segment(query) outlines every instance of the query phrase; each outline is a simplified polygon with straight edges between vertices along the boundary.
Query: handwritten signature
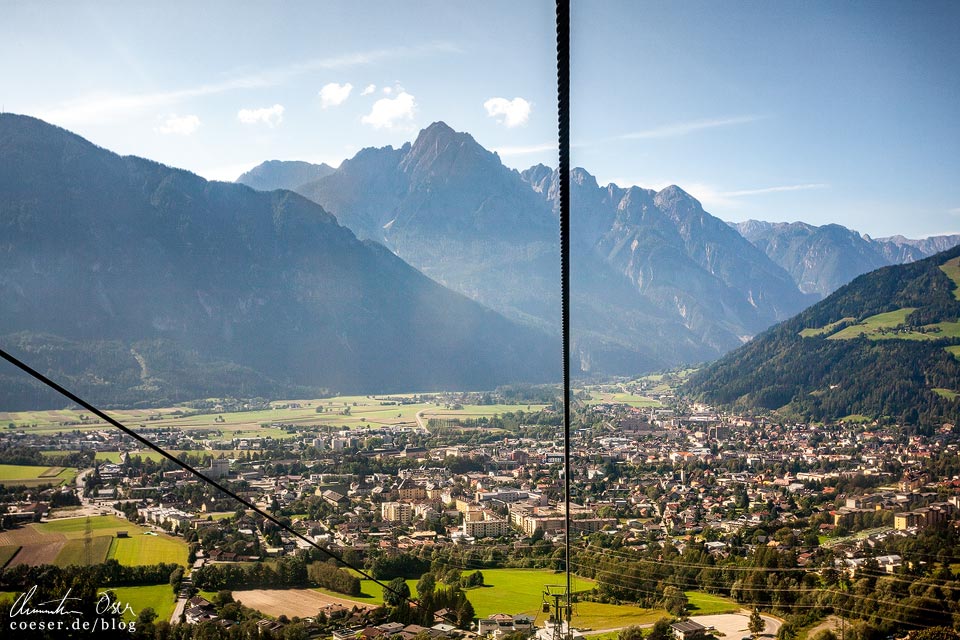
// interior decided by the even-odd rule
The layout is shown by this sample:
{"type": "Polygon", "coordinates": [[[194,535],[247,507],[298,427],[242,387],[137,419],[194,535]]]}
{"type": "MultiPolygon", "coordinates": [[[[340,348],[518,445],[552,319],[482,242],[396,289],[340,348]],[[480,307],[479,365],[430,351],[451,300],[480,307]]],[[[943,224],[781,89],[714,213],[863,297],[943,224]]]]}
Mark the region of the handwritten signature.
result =
{"type": "MultiPolygon", "coordinates": [[[[82,598],[70,597],[71,587],[66,592],[61,598],[38,603],[37,607],[31,606],[31,601],[36,593],[38,587],[35,585],[16,598],[10,611],[10,616],[42,614],[55,615],[79,615],[83,612],[67,608],[67,603],[80,600],[82,598]],[[55,604],[55,608],[47,608],[55,604]]],[[[96,604],[96,614],[124,614],[128,612],[135,616],[135,612],[129,604],[118,599],[114,600],[110,591],[99,593],[99,598],[96,604]]]]}
{"type": "Polygon", "coordinates": [[[68,601],[79,601],[81,598],[70,597],[71,589],[68,588],[65,594],[58,600],[54,600],[38,603],[39,607],[45,607],[57,602],[57,607],[52,609],[44,608],[34,608],[30,606],[30,602],[37,590],[37,585],[34,585],[31,589],[21,594],[14,602],[9,615],[13,617],[20,615],[47,614],[56,615],[77,615],[82,612],[78,611],[65,609],[68,601]]]}

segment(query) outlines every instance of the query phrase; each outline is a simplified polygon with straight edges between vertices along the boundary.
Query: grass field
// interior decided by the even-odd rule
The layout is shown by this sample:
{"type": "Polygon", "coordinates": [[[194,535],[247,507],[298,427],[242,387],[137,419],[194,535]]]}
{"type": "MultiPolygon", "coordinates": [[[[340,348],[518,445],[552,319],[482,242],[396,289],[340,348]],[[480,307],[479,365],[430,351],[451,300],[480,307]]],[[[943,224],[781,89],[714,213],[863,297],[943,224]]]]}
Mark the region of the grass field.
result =
{"type": "Polygon", "coordinates": [[[949,261],[939,267],[947,276],[953,280],[956,286],[953,293],[956,299],[960,301],[960,257],[949,260],[949,261]]]}
{"type": "Polygon", "coordinates": [[[799,335],[802,337],[817,337],[831,334],[842,325],[855,322],[855,318],[851,317],[846,317],[834,322],[819,328],[807,328],[800,331],[799,335]]]}
{"type": "Polygon", "coordinates": [[[688,611],[690,615],[708,615],[734,612],[742,608],[737,603],[730,599],[717,595],[693,591],[689,591],[684,593],[688,599],[688,611]]]}
{"type": "Polygon", "coordinates": [[[19,545],[9,545],[0,547],[0,569],[5,567],[21,548],[19,545]]]}
{"type": "Polygon", "coordinates": [[[32,525],[39,532],[61,534],[71,539],[76,538],[83,538],[88,528],[95,535],[112,534],[116,531],[124,530],[134,534],[144,531],[141,527],[115,516],[109,515],[64,519],[51,521],[32,525]]]}
{"type": "Polygon", "coordinates": [[[960,359],[960,345],[949,346],[945,347],[945,350],[956,358],[960,359]]]}
{"type": "MultiPolygon", "coordinates": [[[[923,326],[921,331],[892,331],[905,323],[906,319],[914,308],[905,308],[894,311],[875,315],[867,318],[859,323],[848,326],[827,337],[831,340],[852,339],[860,337],[866,337],[872,340],[935,340],[943,338],[960,337],[960,322],[942,322],[923,326]]],[[[800,333],[806,337],[827,334],[836,323],[817,329],[806,329],[800,333]]]]}
{"type": "Polygon", "coordinates": [[[897,310],[868,317],[861,322],[845,328],[829,336],[830,340],[845,339],[850,339],[865,335],[869,336],[883,329],[892,329],[900,325],[904,324],[907,316],[915,310],[915,308],[903,308],[897,310]]]}
{"type": "MultiPolygon", "coordinates": [[[[486,586],[467,589],[465,593],[472,604],[478,617],[485,617],[496,613],[525,614],[541,618],[542,595],[545,585],[559,585],[563,583],[564,576],[548,570],[520,569],[482,569],[486,586]]],[[[596,629],[651,623],[666,615],[666,611],[644,609],[631,605],[618,605],[588,602],[580,602],[575,605],[573,625],[596,629]]],[[[359,602],[375,605],[382,604],[382,587],[366,580],[361,580],[362,597],[349,598],[359,602]]],[[[574,576],[573,591],[587,591],[593,589],[594,581],[574,576]]],[[[328,595],[345,598],[342,594],[319,588],[314,590],[328,595]]],[[[407,580],[412,596],[416,597],[416,580],[407,580]]]]}
{"type": "Polygon", "coordinates": [[[109,548],[108,558],[114,558],[123,565],[129,566],[150,565],[161,563],[174,563],[187,566],[188,554],[187,545],[180,539],[157,535],[141,535],[132,535],[128,538],[113,538],[109,548]]]}
{"type": "Polygon", "coordinates": [[[106,535],[91,536],[88,540],[83,538],[68,540],[57,556],[55,563],[59,566],[100,564],[107,559],[107,554],[111,546],[112,536],[106,535]]]}
{"type": "Polygon", "coordinates": [[[649,397],[627,393],[615,392],[606,392],[590,391],[591,399],[586,401],[585,404],[591,405],[611,403],[622,404],[635,407],[657,407],[661,406],[660,402],[649,397]]]}
{"type": "MultiPolygon", "coordinates": [[[[124,620],[133,620],[147,607],[153,608],[157,615],[157,621],[169,619],[173,612],[175,605],[174,595],[170,584],[123,587],[112,587],[108,589],[117,596],[111,601],[127,603],[136,615],[132,615],[129,611],[124,613],[124,620]]],[[[107,590],[102,588],[101,592],[107,590]]]]}
{"type": "Polygon", "coordinates": [[[960,394],[956,391],[940,388],[934,388],[933,391],[939,395],[949,400],[952,400],[958,397],[960,394]]]}
{"type": "MultiPolygon", "coordinates": [[[[171,407],[156,409],[134,409],[108,412],[112,417],[134,429],[150,429],[172,427],[212,430],[215,434],[214,439],[257,437],[287,438],[294,434],[283,428],[260,425],[281,423],[307,429],[328,427],[361,429],[372,427],[400,425],[415,426],[418,411],[426,411],[428,418],[441,416],[445,418],[491,416],[520,410],[537,411],[546,405],[464,405],[462,409],[454,410],[432,403],[396,405],[382,403],[396,401],[374,396],[339,396],[334,398],[277,401],[272,403],[273,409],[255,411],[183,415],[187,410],[181,407],[171,407]],[[348,408],[350,415],[342,415],[348,408]]],[[[49,411],[0,412],[0,424],[14,423],[19,428],[35,433],[52,434],[64,431],[97,429],[104,428],[106,424],[84,411],[53,410],[49,411]]],[[[397,394],[389,397],[396,399],[404,396],[397,394]]]]}
{"type": "Polygon", "coordinates": [[[73,482],[77,474],[77,470],[72,468],[40,466],[12,465],[0,464],[0,484],[11,485],[37,486],[44,484],[60,484],[73,482]]]}
{"type": "Polygon", "coordinates": [[[860,414],[850,414],[840,419],[839,422],[848,423],[867,423],[872,421],[873,419],[867,416],[860,414]]]}

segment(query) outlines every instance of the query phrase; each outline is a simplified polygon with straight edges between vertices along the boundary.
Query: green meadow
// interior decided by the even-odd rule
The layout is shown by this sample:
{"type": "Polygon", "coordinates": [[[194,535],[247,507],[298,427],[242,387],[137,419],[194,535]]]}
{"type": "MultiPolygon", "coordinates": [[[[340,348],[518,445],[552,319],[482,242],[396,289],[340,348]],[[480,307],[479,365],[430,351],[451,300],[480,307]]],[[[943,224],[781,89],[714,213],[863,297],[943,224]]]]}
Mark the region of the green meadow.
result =
{"type": "Polygon", "coordinates": [[[77,470],[72,468],[41,466],[15,465],[0,464],[0,484],[11,485],[38,486],[44,484],[51,484],[55,485],[73,482],[77,474],[77,470]]]}

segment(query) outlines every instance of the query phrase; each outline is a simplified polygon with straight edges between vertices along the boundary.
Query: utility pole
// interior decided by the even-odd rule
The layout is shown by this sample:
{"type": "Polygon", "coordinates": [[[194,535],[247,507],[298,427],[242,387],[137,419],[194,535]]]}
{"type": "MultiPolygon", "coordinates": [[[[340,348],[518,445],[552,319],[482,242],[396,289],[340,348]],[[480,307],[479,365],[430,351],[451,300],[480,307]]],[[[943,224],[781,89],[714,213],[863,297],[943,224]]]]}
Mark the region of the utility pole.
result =
{"type": "Polygon", "coordinates": [[[550,613],[550,620],[554,625],[552,631],[552,640],[567,640],[572,634],[571,622],[572,616],[572,608],[567,587],[559,585],[545,585],[544,596],[544,612],[550,613]]]}

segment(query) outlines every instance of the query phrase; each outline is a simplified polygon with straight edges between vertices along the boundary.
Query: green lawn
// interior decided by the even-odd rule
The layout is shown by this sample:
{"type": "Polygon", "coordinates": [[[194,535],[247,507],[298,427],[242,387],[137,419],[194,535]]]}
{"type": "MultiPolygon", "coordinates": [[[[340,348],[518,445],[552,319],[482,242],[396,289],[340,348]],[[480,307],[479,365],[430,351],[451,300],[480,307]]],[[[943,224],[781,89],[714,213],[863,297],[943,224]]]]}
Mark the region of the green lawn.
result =
{"type": "Polygon", "coordinates": [[[940,388],[934,388],[933,391],[939,395],[949,400],[952,400],[958,397],[960,394],[956,391],[940,388]]]}
{"type": "Polygon", "coordinates": [[[691,615],[706,615],[735,612],[741,608],[737,603],[730,599],[717,595],[694,591],[689,591],[684,593],[688,599],[688,610],[691,615]]]}
{"type": "MultiPolygon", "coordinates": [[[[163,620],[167,622],[172,614],[175,606],[174,594],[172,588],[168,583],[159,585],[114,587],[108,588],[117,596],[111,601],[115,603],[121,602],[129,605],[135,615],[125,611],[124,620],[135,620],[144,608],[151,607],[157,614],[157,621],[163,620]]],[[[101,593],[108,589],[104,588],[101,593]]]]}
{"type": "Polygon", "coordinates": [[[34,486],[45,484],[51,484],[55,485],[71,482],[76,478],[77,469],[70,468],[43,466],[14,465],[0,464],[0,484],[34,486]]]}
{"type": "Polygon", "coordinates": [[[615,393],[609,392],[591,392],[592,398],[585,403],[591,405],[607,403],[614,403],[623,404],[634,407],[657,407],[661,406],[659,401],[653,399],[645,396],[619,392],[615,393]]]}
{"type": "Polygon", "coordinates": [[[81,538],[69,540],[61,550],[57,556],[55,564],[62,567],[72,565],[92,565],[104,562],[111,545],[112,535],[97,535],[87,539],[81,538]]]}
{"type": "Polygon", "coordinates": [[[109,548],[109,558],[115,558],[120,564],[128,566],[149,565],[164,563],[174,563],[187,566],[188,552],[188,546],[182,539],[169,537],[161,535],[148,535],[140,534],[125,538],[114,538],[109,548]]]}
{"type": "Polygon", "coordinates": [[[949,346],[945,347],[945,350],[958,359],[960,359],[960,345],[949,346]]]}
{"type": "Polygon", "coordinates": [[[867,423],[872,421],[872,418],[865,416],[861,414],[850,414],[840,419],[839,422],[850,423],[867,423]]]}

